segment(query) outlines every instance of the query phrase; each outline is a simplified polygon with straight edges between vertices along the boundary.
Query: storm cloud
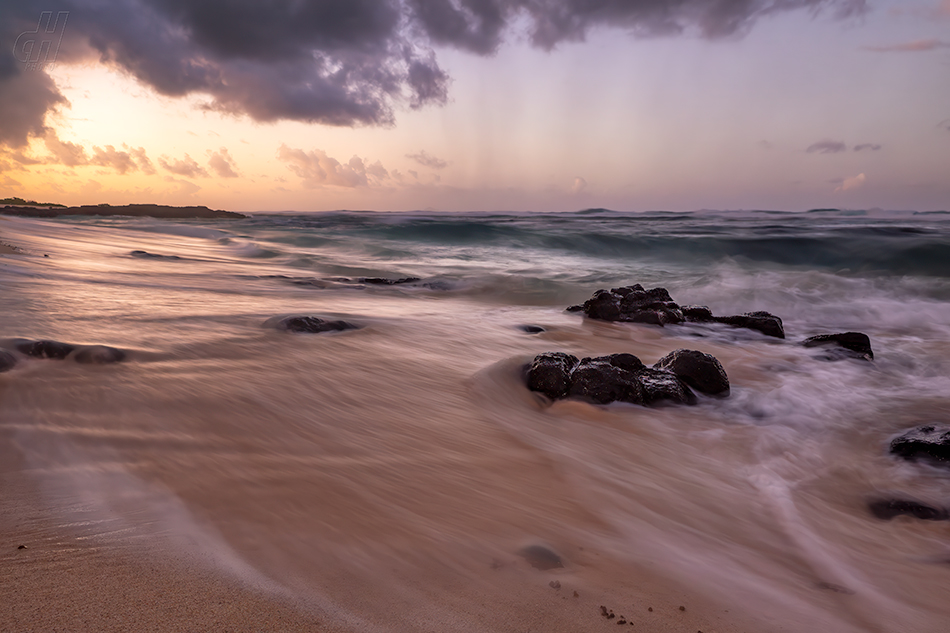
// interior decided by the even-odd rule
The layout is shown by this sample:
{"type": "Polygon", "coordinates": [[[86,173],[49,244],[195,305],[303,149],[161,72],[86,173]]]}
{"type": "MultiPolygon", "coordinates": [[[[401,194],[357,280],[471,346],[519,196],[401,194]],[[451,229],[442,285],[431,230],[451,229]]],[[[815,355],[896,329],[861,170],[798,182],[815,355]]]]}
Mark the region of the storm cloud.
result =
{"type": "Polygon", "coordinates": [[[863,11],[866,0],[275,0],[263,3],[232,0],[62,0],[51,14],[47,2],[29,0],[0,3],[0,85],[0,144],[16,148],[46,133],[46,113],[69,105],[46,73],[49,64],[98,61],[128,74],[160,94],[173,97],[202,95],[204,109],[245,116],[258,121],[292,120],[342,126],[394,124],[396,110],[444,104],[451,79],[439,65],[434,47],[447,47],[489,56],[521,28],[534,45],[548,50],[565,41],[582,41],[594,28],[613,27],[643,36],[695,33],[708,38],[742,35],[761,17],[786,10],[828,10],[842,17],[863,11]]]}

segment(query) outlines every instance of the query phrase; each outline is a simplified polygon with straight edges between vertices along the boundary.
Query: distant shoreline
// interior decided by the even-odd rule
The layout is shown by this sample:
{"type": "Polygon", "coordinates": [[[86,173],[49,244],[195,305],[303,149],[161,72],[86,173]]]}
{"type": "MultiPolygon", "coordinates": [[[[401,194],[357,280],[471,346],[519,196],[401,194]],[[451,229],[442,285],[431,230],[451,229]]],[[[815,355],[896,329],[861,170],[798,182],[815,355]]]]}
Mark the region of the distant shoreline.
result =
{"type": "Polygon", "coordinates": [[[122,206],[100,205],[87,205],[72,207],[54,207],[56,208],[16,206],[11,205],[0,207],[0,214],[29,217],[52,218],[63,216],[120,216],[187,219],[188,218],[201,219],[218,218],[239,219],[248,217],[244,214],[221,210],[216,210],[203,206],[187,206],[183,207],[149,204],[130,204],[122,206]]]}

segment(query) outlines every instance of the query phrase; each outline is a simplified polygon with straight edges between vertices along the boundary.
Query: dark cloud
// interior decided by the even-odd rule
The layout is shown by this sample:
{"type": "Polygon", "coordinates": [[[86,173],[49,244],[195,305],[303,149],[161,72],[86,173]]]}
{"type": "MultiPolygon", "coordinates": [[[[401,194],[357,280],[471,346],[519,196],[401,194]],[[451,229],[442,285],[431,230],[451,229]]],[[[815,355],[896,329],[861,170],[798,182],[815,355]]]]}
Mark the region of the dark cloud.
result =
{"type": "Polygon", "coordinates": [[[853,151],[857,152],[870,151],[878,151],[882,149],[881,144],[863,143],[854,146],[853,151]]]}
{"type": "Polygon", "coordinates": [[[448,162],[444,160],[430,155],[423,150],[415,154],[407,154],[406,157],[409,158],[422,165],[434,169],[442,169],[448,166],[448,162]]]}
{"type": "Polygon", "coordinates": [[[533,44],[548,50],[561,42],[583,40],[594,27],[617,27],[641,36],[694,32],[712,38],[745,33],[758,18],[781,11],[830,9],[843,16],[863,10],[866,0],[271,0],[267,2],[225,0],[59,0],[55,12],[68,11],[66,27],[30,35],[48,4],[39,0],[0,2],[0,43],[19,45],[20,59],[0,51],[0,144],[21,148],[31,136],[43,137],[46,113],[67,103],[45,72],[43,64],[97,60],[129,74],[161,94],[174,97],[196,94],[208,97],[204,109],[247,116],[259,121],[293,120],[334,125],[389,125],[397,108],[445,103],[450,79],[440,67],[431,47],[447,46],[481,55],[493,53],[516,28],[526,28],[533,44]],[[33,38],[36,61],[26,61],[26,42],[33,38]],[[56,42],[44,49],[42,39],[56,42]]]}
{"type": "Polygon", "coordinates": [[[828,140],[822,140],[810,145],[805,151],[808,153],[818,153],[825,154],[845,152],[847,148],[844,142],[828,140]]]}

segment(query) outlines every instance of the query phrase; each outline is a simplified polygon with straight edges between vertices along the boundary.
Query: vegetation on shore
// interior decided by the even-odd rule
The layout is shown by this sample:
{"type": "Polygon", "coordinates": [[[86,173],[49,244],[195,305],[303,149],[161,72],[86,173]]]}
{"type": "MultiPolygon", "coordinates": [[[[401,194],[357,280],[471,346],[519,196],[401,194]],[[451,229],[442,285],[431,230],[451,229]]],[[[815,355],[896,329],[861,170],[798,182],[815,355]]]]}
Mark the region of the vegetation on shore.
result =
{"type": "Polygon", "coordinates": [[[65,207],[66,205],[48,202],[39,202],[32,200],[24,200],[23,198],[15,197],[6,198],[0,199],[0,206],[32,206],[55,207],[65,207]]]}

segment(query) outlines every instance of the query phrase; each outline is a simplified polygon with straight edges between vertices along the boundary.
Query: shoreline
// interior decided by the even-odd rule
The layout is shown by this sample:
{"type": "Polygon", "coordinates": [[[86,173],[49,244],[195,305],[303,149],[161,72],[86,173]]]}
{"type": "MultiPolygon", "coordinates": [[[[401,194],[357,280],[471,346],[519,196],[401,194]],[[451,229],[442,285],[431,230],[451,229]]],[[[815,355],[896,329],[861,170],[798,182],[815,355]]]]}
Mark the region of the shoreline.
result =
{"type": "Polygon", "coordinates": [[[203,206],[191,206],[181,207],[151,204],[130,204],[121,206],[101,205],[85,205],[73,207],[46,207],[8,206],[0,207],[0,214],[25,217],[52,218],[66,216],[149,217],[163,219],[239,219],[246,218],[246,214],[221,210],[216,210],[203,206]]]}

